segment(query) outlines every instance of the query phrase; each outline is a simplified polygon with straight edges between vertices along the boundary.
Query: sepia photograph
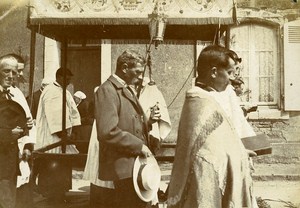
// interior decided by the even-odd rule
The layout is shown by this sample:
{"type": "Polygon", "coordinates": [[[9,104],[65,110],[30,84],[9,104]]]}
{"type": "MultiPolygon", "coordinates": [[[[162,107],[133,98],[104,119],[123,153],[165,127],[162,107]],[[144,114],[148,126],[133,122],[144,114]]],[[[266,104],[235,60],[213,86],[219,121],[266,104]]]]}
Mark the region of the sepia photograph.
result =
{"type": "Polygon", "coordinates": [[[300,0],[0,0],[0,208],[286,208],[300,208],[300,0]]]}

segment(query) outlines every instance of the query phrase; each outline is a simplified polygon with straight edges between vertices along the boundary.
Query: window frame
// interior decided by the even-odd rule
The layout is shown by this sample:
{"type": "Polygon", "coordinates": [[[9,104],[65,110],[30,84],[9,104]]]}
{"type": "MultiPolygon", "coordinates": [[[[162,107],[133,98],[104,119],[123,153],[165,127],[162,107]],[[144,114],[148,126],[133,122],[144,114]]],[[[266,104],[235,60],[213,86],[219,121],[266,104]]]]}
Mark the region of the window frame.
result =
{"type": "Polygon", "coordinates": [[[282,90],[281,87],[275,87],[277,86],[281,86],[282,75],[281,72],[281,62],[282,60],[280,51],[281,47],[280,34],[280,29],[279,25],[273,24],[264,23],[252,21],[247,21],[237,26],[230,28],[230,40],[229,45],[230,49],[235,50],[238,54],[242,52],[247,52],[249,57],[242,57],[244,60],[248,58],[248,74],[246,74],[245,79],[247,76],[248,80],[249,89],[251,89],[251,93],[249,96],[250,101],[243,101],[242,104],[245,105],[249,103],[256,103],[259,107],[264,106],[268,107],[272,109],[280,109],[282,104],[281,99],[282,90]],[[267,102],[259,101],[260,91],[260,82],[260,78],[268,77],[272,77],[271,73],[267,75],[259,74],[259,67],[255,67],[260,65],[259,61],[256,57],[261,52],[265,52],[267,51],[273,52],[273,62],[274,68],[273,72],[274,82],[273,88],[274,92],[274,101],[267,102]],[[274,37],[274,41],[273,45],[276,47],[272,50],[262,49],[257,49],[253,43],[256,37],[255,32],[256,27],[267,28],[273,31],[274,37]],[[237,29],[242,29],[243,26],[248,32],[248,50],[243,48],[238,49],[238,47],[232,47],[232,30],[237,29]],[[259,86],[259,87],[252,87],[254,86],[259,86]]]}

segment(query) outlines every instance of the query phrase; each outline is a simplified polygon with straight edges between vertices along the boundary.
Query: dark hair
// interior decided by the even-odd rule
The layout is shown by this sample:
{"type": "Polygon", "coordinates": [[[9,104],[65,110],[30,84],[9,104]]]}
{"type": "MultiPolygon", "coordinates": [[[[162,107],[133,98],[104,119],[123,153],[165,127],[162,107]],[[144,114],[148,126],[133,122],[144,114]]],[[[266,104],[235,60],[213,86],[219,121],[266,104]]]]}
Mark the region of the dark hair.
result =
{"type": "Polygon", "coordinates": [[[228,50],[228,53],[229,57],[233,59],[235,63],[235,64],[240,63],[242,62],[242,58],[238,57],[237,53],[236,52],[232,50],[228,50]]]}
{"type": "Polygon", "coordinates": [[[145,58],[138,53],[137,51],[133,50],[125,50],[119,57],[118,56],[116,69],[117,71],[122,69],[122,65],[125,64],[129,65],[128,66],[128,68],[132,68],[134,67],[139,63],[143,66],[144,66],[146,62],[145,63],[145,58]]]}
{"type": "Polygon", "coordinates": [[[66,75],[69,76],[73,76],[72,72],[67,68],[63,69],[65,68],[60,67],[62,68],[59,68],[56,72],[56,78],[60,77],[58,76],[63,76],[64,72],[64,70],[66,70],[66,75]]]}
{"type": "Polygon", "coordinates": [[[209,45],[202,50],[198,58],[197,71],[198,75],[198,79],[201,78],[206,78],[209,74],[210,70],[214,67],[218,69],[223,68],[227,68],[229,65],[229,61],[230,57],[228,54],[228,49],[225,48],[221,46],[215,45],[209,45]]]}

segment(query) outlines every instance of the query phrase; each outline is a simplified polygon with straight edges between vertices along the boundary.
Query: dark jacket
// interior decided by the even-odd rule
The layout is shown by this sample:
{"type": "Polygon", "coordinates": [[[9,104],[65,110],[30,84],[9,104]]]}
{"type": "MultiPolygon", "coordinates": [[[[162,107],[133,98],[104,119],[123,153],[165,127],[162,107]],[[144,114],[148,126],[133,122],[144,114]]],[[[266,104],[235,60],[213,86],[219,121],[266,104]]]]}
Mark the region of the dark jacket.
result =
{"type": "MultiPolygon", "coordinates": [[[[24,111],[20,112],[21,111],[17,109],[23,109],[20,105],[13,101],[11,101],[8,105],[4,103],[6,100],[0,91],[0,101],[1,105],[0,112],[1,117],[0,120],[0,180],[9,180],[16,181],[17,174],[20,174],[18,165],[19,159],[19,154],[18,143],[17,139],[22,136],[14,136],[12,133],[12,129],[16,127],[22,120],[23,125],[19,125],[24,128],[26,121],[26,116],[24,111]],[[9,104],[14,110],[7,107],[9,104]],[[11,105],[15,103],[17,105],[11,105]]],[[[1,208],[1,202],[0,205],[1,208]]]]}
{"type": "Polygon", "coordinates": [[[99,152],[100,156],[99,165],[99,179],[113,181],[132,177],[132,172],[134,161],[137,155],[141,154],[142,145],[148,143],[147,140],[148,136],[147,127],[144,114],[136,98],[131,94],[129,90],[120,83],[112,76],[101,85],[95,94],[95,114],[98,138],[100,144],[100,148],[99,152]]]}

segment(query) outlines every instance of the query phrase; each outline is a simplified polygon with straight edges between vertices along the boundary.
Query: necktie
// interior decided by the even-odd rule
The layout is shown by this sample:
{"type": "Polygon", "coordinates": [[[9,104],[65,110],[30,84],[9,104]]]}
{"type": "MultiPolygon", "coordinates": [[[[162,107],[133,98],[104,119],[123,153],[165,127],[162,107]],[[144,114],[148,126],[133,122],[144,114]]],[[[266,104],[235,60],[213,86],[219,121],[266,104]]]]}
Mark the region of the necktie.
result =
{"type": "Polygon", "coordinates": [[[10,90],[8,89],[3,89],[2,93],[1,94],[2,99],[6,99],[11,100],[13,96],[10,92],[10,90]]]}

